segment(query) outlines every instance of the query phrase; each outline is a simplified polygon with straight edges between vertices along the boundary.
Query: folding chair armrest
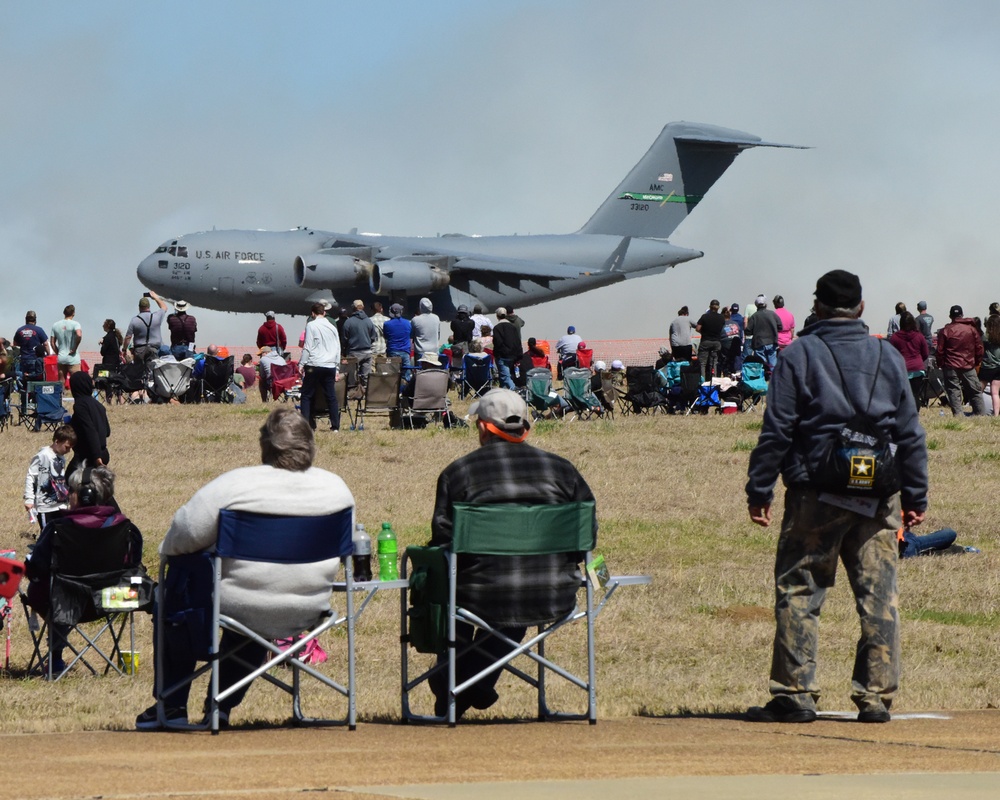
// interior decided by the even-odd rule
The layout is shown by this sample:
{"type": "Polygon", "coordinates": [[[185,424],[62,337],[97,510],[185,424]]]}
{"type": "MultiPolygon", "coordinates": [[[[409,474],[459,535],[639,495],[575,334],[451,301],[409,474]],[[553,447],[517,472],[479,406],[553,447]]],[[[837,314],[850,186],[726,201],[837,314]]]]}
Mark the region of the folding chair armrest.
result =
{"type": "Polygon", "coordinates": [[[652,580],[650,576],[646,575],[630,575],[626,576],[612,576],[609,580],[609,585],[613,583],[619,586],[632,585],[643,585],[650,584],[652,580]]]}
{"type": "Polygon", "coordinates": [[[638,585],[646,585],[651,583],[651,577],[647,575],[630,575],[626,576],[611,576],[604,587],[604,591],[602,595],[594,608],[594,616],[596,617],[600,612],[616,590],[621,586],[638,585]]]}

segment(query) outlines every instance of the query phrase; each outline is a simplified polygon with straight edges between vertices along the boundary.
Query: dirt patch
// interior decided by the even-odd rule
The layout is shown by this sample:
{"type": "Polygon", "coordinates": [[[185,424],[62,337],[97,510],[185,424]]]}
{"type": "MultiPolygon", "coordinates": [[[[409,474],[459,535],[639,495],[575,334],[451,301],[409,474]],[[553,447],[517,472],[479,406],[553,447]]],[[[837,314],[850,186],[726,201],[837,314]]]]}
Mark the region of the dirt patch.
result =
{"type": "MultiPolygon", "coordinates": [[[[558,779],[773,774],[850,774],[928,772],[1000,772],[1000,712],[963,712],[946,719],[902,719],[886,725],[864,725],[850,720],[824,719],[809,725],[751,724],[732,717],[638,718],[582,723],[464,723],[455,728],[393,724],[362,724],[354,733],[343,729],[232,729],[214,737],[208,734],[110,732],[1,736],[0,741],[10,764],[44,763],[44,770],[11,769],[7,777],[8,795],[24,798],[149,797],[186,793],[235,797],[286,797],[296,792],[399,784],[558,779]]],[[[357,798],[366,795],[346,792],[337,796],[357,798]]]]}

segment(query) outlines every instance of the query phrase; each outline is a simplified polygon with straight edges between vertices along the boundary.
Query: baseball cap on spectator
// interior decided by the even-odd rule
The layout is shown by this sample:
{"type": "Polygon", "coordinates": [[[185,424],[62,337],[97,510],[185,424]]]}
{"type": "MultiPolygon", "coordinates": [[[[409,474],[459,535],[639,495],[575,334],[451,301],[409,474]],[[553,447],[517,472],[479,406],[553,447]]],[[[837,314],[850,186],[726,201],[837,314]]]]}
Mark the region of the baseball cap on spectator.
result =
{"type": "Polygon", "coordinates": [[[927,308],[927,301],[923,300],[919,301],[918,300],[917,307],[918,311],[925,311],[927,308]]]}
{"type": "Polygon", "coordinates": [[[612,366],[611,364],[613,370],[623,370],[624,366],[623,362],[617,359],[612,361],[612,366]]]}
{"type": "Polygon", "coordinates": [[[268,318],[275,318],[275,312],[273,311],[268,311],[266,312],[265,313],[265,317],[268,318]]]}
{"type": "Polygon", "coordinates": [[[489,391],[469,407],[469,414],[477,416],[479,420],[486,422],[502,433],[517,435],[530,429],[530,415],[525,400],[515,392],[508,389],[498,388],[489,391]]]}
{"type": "Polygon", "coordinates": [[[756,297],[755,302],[755,306],[758,308],[766,308],[767,304],[766,298],[762,293],[756,297]]]}
{"type": "Polygon", "coordinates": [[[953,305],[950,309],[949,314],[949,318],[954,319],[959,318],[963,316],[963,308],[959,305],[953,305]]]}
{"type": "Polygon", "coordinates": [[[594,363],[594,369],[599,372],[603,372],[607,370],[607,366],[605,362],[599,360],[594,363]]]}
{"type": "Polygon", "coordinates": [[[390,306],[390,315],[393,317],[398,318],[402,316],[404,310],[402,304],[395,303],[390,306]]]}

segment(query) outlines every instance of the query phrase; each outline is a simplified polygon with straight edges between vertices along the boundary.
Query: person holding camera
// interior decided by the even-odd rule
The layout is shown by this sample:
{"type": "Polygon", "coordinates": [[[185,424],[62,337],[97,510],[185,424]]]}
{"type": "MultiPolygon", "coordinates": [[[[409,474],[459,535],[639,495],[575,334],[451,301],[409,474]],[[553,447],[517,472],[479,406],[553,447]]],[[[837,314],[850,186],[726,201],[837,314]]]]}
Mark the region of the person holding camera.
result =
{"type": "Polygon", "coordinates": [[[133,360],[144,364],[147,369],[152,361],[158,357],[162,342],[162,324],[168,307],[166,302],[154,292],[145,292],[140,300],[138,314],[131,319],[122,347],[126,352],[131,343],[133,350],[133,360]],[[155,300],[159,310],[151,311],[150,299],[155,300]]]}

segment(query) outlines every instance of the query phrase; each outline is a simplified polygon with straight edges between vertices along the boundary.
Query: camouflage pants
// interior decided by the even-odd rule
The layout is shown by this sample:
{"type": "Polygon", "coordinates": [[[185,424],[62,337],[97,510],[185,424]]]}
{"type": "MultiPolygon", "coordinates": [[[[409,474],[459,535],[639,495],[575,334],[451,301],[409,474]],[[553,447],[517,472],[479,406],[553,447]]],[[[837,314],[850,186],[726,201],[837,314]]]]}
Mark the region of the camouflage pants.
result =
{"type": "Polygon", "coordinates": [[[843,563],[853,592],[861,627],[852,679],[852,700],[862,710],[888,709],[899,685],[899,636],[896,570],[898,558],[896,532],[902,524],[898,494],[881,503],[874,519],[820,502],[816,490],[789,488],[786,493],[784,515],[776,554],[775,573],[776,600],[775,607],[776,626],[770,682],[771,695],[788,697],[801,707],[813,709],[820,693],[816,680],[816,660],[820,612],[828,589],[834,585],[838,559],[843,563]]]}

